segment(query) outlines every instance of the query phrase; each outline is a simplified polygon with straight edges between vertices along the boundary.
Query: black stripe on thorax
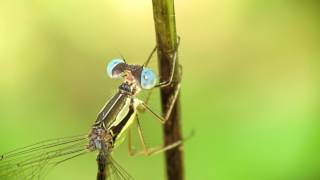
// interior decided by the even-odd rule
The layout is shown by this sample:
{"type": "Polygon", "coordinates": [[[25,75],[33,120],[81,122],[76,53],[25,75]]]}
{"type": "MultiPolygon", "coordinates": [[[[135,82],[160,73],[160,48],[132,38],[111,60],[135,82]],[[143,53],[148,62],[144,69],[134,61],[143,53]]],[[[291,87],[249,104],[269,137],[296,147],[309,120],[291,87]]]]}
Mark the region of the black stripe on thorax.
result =
{"type": "Polygon", "coordinates": [[[122,110],[126,103],[126,101],[129,96],[126,94],[122,93],[119,91],[111,98],[100,113],[99,113],[94,125],[97,126],[104,124],[104,127],[108,128],[116,119],[117,116],[121,110],[122,110]]]}
{"type": "Polygon", "coordinates": [[[117,126],[115,126],[111,129],[114,135],[113,140],[115,141],[118,135],[123,129],[124,127],[127,123],[129,119],[130,119],[134,112],[133,99],[131,99],[129,107],[129,110],[127,114],[126,115],[117,126]]]}

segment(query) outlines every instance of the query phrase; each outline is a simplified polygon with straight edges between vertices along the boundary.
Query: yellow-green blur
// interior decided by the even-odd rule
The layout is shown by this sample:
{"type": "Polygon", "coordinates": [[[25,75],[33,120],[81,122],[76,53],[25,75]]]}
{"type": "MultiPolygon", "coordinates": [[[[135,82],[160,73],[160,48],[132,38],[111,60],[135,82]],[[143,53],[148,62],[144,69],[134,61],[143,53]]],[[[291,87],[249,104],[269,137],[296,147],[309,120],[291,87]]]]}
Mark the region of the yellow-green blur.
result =
{"type": "MultiPolygon", "coordinates": [[[[318,179],[320,160],[319,86],[320,30],[320,3],[316,1],[272,0],[211,0],[191,1],[175,0],[177,29],[181,42],[178,59],[183,66],[183,78],[181,95],[183,132],[187,136],[193,129],[196,136],[185,142],[184,148],[186,180],[295,180],[318,179]]],[[[79,134],[88,132],[100,109],[117,89],[119,82],[107,77],[106,66],[110,59],[124,56],[129,63],[143,64],[155,44],[155,36],[151,0],[101,0],[97,1],[81,0],[34,0],[30,1],[12,0],[0,0],[0,153],[43,140],[79,134]]],[[[131,157],[127,155],[127,145],[123,144],[114,155],[116,160],[137,180],[163,180],[165,176],[163,155],[151,157],[131,157]]],[[[47,177],[48,180],[95,179],[97,169],[94,153],[68,161],[51,170],[47,177]]],[[[148,143],[155,146],[161,143],[161,125],[149,115],[145,114],[141,118],[148,143]]],[[[159,113],[159,94],[157,90],[151,98],[151,106],[159,113]]],[[[157,65],[154,60],[150,66],[157,70],[157,65]]],[[[137,141],[136,149],[142,148],[137,141]]]]}

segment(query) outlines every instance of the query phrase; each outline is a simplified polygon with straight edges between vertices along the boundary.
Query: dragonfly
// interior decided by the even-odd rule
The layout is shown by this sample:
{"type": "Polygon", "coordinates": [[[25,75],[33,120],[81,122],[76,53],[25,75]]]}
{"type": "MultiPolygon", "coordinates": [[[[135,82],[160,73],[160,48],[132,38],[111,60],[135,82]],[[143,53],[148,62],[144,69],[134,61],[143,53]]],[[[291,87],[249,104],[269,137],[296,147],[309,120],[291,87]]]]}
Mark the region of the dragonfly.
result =
{"type": "Polygon", "coordinates": [[[43,141],[21,148],[16,149],[0,155],[0,180],[21,179],[31,180],[34,179],[44,179],[51,169],[64,162],[88,153],[96,152],[97,156],[96,160],[98,168],[96,180],[128,180],[133,179],[112,157],[112,151],[115,149],[127,139],[129,155],[133,156],[138,155],[154,155],[177,147],[182,144],[182,139],[167,146],[161,146],[157,148],[150,148],[146,145],[139,118],[140,112],[148,111],[152,115],[162,124],[166,122],[172,110],[180,90],[180,82],[174,82],[173,77],[175,69],[177,56],[176,50],[171,53],[171,57],[173,61],[172,69],[170,73],[169,79],[159,82],[155,73],[148,65],[158,47],[155,47],[152,51],[143,65],[128,64],[123,57],[111,60],[108,64],[106,70],[109,77],[113,79],[122,79],[122,82],[113,97],[109,99],[98,114],[96,119],[88,133],[75,136],[48,140],[43,141]],[[177,83],[176,88],[166,109],[166,113],[162,116],[155,112],[147,103],[153,89],[160,88],[172,85],[173,83],[177,83]],[[142,150],[134,151],[132,147],[131,130],[133,124],[137,124],[137,128],[139,136],[139,140],[142,146],[142,150]],[[150,90],[146,100],[141,100],[136,96],[143,90],[150,90]]]}

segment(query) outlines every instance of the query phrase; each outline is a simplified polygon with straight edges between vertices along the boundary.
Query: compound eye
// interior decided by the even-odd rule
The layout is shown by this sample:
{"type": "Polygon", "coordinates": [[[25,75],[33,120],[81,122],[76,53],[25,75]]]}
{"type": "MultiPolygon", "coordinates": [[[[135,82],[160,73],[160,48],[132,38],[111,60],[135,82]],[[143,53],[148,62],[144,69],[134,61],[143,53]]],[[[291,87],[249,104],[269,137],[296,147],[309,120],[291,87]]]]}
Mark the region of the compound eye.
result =
{"type": "Polygon", "coordinates": [[[124,60],[120,59],[115,59],[111,60],[107,66],[107,73],[110,78],[115,79],[121,77],[122,70],[119,65],[125,63],[124,60]]]}
{"type": "Polygon", "coordinates": [[[152,70],[148,68],[143,68],[142,73],[141,71],[141,75],[140,84],[143,89],[151,89],[155,86],[157,78],[156,75],[153,70],[152,70]]]}

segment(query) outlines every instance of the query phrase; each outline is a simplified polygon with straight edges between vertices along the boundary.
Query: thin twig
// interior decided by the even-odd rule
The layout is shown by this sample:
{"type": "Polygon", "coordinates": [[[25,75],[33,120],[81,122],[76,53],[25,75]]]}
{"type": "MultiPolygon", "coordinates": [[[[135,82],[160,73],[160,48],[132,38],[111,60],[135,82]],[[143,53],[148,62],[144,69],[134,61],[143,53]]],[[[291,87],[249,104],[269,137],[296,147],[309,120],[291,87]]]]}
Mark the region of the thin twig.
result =
{"type": "MultiPolygon", "coordinates": [[[[160,80],[164,81],[170,78],[170,72],[175,69],[172,69],[173,59],[173,55],[177,47],[177,39],[175,19],[174,6],[174,0],[153,0],[153,11],[156,35],[157,43],[157,51],[159,63],[160,80]]],[[[170,116],[168,120],[165,124],[163,129],[165,146],[181,140],[180,111],[180,102],[178,97],[173,108],[170,116]]],[[[166,152],[166,162],[167,180],[184,180],[184,169],[183,160],[182,147],[179,148],[175,148],[166,152]]],[[[164,115],[167,110],[167,106],[170,102],[171,97],[173,96],[176,88],[181,78],[179,71],[178,60],[176,60],[175,73],[173,77],[173,81],[172,85],[160,89],[161,90],[162,111],[164,115]]]]}

